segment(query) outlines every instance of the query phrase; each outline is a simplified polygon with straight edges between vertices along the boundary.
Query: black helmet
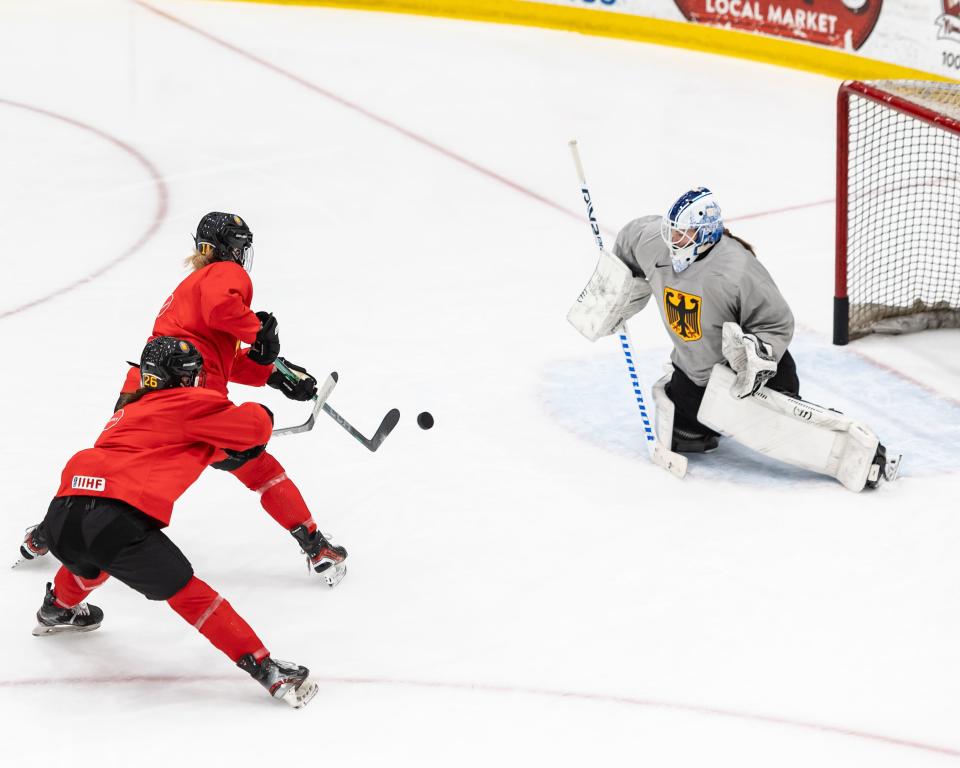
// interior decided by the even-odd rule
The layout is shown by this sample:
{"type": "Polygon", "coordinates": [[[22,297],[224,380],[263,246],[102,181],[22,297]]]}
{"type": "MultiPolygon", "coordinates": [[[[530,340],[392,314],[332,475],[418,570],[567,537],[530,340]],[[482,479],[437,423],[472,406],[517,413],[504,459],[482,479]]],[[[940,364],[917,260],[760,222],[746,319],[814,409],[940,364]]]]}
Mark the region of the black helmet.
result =
{"type": "Polygon", "coordinates": [[[194,240],[197,249],[204,257],[212,252],[214,261],[232,261],[251,271],[253,256],[253,236],[251,230],[242,218],[234,214],[219,212],[212,212],[205,215],[199,222],[194,240]]]}
{"type": "Polygon", "coordinates": [[[187,341],[167,336],[161,336],[149,341],[142,352],[140,364],[141,387],[150,390],[157,390],[170,388],[202,386],[205,378],[203,371],[203,358],[192,343],[187,341]]]}

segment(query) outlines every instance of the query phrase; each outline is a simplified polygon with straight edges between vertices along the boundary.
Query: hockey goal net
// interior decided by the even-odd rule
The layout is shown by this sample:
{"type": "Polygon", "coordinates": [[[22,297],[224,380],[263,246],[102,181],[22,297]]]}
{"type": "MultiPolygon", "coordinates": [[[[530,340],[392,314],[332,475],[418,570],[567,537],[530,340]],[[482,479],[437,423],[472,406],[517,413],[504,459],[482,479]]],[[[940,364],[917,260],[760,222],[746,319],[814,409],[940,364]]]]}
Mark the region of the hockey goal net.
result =
{"type": "Polygon", "coordinates": [[[838,96],[836,279],[834,306],[834,344],[841,344],[873,332],[900,333],[934,327],[960,327],[960,84],[904,80],[843,83],[838,96]]]}

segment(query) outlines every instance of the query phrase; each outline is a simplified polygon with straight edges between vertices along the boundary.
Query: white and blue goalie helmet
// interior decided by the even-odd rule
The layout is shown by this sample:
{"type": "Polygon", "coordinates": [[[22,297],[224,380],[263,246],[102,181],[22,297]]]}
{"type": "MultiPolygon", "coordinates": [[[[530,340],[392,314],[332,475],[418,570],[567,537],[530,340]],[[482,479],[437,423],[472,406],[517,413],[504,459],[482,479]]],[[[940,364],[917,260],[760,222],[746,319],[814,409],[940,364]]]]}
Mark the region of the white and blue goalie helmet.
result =
{"type": "Polygon", "coordinates": [[[721,211],[711,191],[705,187],[699,187],[684,193],[671,207],[661,222],[661,236],[670,249],[673,268],[678,273],[682,272],[711,246],[720,240],[723,233],[723,223],[721,211]]]}

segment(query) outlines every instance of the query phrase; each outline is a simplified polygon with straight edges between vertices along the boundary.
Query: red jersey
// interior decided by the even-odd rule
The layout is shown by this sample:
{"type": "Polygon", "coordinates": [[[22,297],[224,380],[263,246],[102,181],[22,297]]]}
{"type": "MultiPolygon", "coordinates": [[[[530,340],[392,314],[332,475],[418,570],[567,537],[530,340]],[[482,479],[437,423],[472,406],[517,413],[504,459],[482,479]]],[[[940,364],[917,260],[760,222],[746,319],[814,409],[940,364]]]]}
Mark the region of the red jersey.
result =
{"type": "Polygon", "coordinates": [[[92,448],[78,452],[66,463],[57,496],[83,495],[108,497],[123,501],[166,524],[170,521],[173,504],[200,475],[209,463],[223,457],[220,448],[243,450],[268,442],[272,429],[271,419],[264,408],[254,402],[235,406],[223,395],[206,388],[173,388],[150,393],[113,414],[92,448]]]}
{"type": "MultiPolygon", "coordinates": [[[[254,386],[263,386],[273,370],[273,365],[260,365],[248,359],[249,348],[240,349],[240,342],[253,343],[262,323],[250,308],[253,290],[252,281],[242,266],[233,262],[215,262],[192,273],[182,281],[163,304],[157,317],[149,341],[159,336],[169,336],[191,342],[203,357],[207,388],[226,394],[228,381],[254,386]]],[[[122,392],[134,392],[140,387],[139,369],[130,368],[122,392]]]]}

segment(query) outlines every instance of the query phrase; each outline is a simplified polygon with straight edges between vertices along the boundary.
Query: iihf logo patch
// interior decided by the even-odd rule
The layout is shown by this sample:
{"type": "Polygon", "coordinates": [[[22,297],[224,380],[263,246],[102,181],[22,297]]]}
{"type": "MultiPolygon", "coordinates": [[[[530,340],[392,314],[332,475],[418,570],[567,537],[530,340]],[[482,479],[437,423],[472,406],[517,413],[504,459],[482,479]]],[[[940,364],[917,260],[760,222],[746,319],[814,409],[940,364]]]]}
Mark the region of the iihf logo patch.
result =
{"type": "Polygon", "coordinates": [[[95,492],[101,492],[105,490],[106,481],[105,478],[88,476],[73,476],[71,485],[72,489],[95,492]]]}
{"type": "Polygon", "coordinates": [[[102,431],[106,431],[117,425],[122,419],[124,415],[124,409],[120,409],[111,417],[105,425],[102,431]]]}
{"type": "Polygon", "coordinates": [[[686,342],[699,340],[702,336],[701,319],[702,298],[693,294],[688,294],[678,290],[667,287],[664,290],[664,306],[665,316],[672,331],[686,342]]]}

